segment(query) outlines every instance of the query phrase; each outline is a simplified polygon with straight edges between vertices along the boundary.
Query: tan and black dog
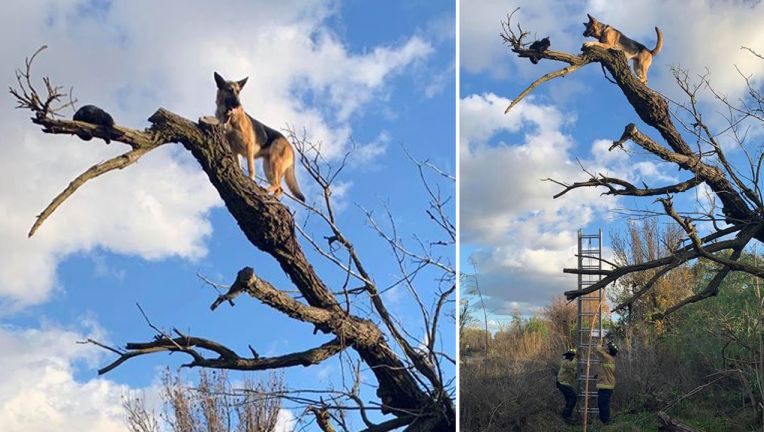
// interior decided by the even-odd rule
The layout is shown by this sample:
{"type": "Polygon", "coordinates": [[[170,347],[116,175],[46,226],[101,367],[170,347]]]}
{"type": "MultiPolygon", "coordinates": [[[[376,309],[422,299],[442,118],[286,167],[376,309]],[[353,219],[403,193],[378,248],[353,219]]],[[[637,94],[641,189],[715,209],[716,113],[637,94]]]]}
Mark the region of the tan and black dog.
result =
{"type": "Polygon", "coordinates": [[[627,59],[633,60],[633,69],[638,78],[643,84],[647,84],[647,72],[652,62],[653,57],[659,53],[663,44],[662,34],[658,27],[654,27],[657,35],[657,40],[655,48],[650,50],[644,45],[627,37],[620,31],[606,24],[600,22],[589,14],[587,14],[589,21],[584,23],[586,29],[582,36],[596,38],[599,42],[585,42],[584,46],[601,46],[605,48],[617,48],[625,52],[627,59]]]}
{"type": "Polygon", "coordinates": [[[289,189],[297,200],[304,202],[305,198],[301,192],[295,176],[295,153],[289,141],[279,132],[267,126],[248,115],[244,110],[240,102],[239,93],[246,83],[248,78],[237,81],[227,81],[215,71],[214,78],[217,86],[216,105],[215,117],[227,127],[226,136],[233,152],[244,157],[247,161],[247,166],[250,179],[255,180],[255,158],[262,158],[264,171],[270,185],[266,190],[279,198],[282,193],[281,180],[284,179],[289,189]]]}

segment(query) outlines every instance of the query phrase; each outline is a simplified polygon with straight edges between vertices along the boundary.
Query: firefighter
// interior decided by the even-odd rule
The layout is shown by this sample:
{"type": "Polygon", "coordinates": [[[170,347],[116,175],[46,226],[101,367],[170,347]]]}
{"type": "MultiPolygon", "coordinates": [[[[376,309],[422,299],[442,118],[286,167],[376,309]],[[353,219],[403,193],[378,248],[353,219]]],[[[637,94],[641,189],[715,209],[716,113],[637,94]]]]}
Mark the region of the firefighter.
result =
{"type": "Polygon", "coordinates": [[[600,340],[600,344],[596,347],[595,352],[599,360],[599,371],[597,377],[597,385],[598,399],[599,417],[603,424],[607,424],[610,420],[610,400],[615,384],[615,371],[616,369],[615,358],[618,352],[618,346],[610,340],[603,349],[602,340],[600,340]]]}
{"type": "Polygon", "coordinates": [[[565,398],[565,407],[563,411],[562,416],[566,423],[573,423],[572,413],[577,401],[576,389],[576,373],[577,367],[576,356],[576,352],[575,348],[571,348],[563,354],[563,359],[557,377],[556,385],[565,398]]]}

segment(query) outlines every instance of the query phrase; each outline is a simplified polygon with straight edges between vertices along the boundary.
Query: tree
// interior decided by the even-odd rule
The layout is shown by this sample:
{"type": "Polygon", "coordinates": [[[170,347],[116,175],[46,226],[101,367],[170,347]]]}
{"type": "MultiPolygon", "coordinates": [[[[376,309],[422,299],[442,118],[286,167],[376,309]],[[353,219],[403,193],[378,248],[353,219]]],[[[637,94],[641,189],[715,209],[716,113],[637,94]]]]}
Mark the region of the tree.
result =
{"type": "Polygon", "coordinates": [[[179,143],[195,158],[250,243],[274,259],[299,292],[299,297],[257,276],[254,267],[241,268],[228,290],[214,301],[211,310],[245,293],[290,318],[314,325],[314,333],[333,336],[312,349],[271,357],[260,357],[252,347],[246,356],[217,341],[183,333],[179,330],[163,331],[149,322],[156,335],[146,342],[127,343],[124,348],[111,347],[94,340],[87,341],[112,352],[118,357],[98,372],[104,374],[133,358],[159,352],[180,352],[191,358],[186,367],[257,371],[318,364],[333,356],[352,350],[359,360],[344,362],[354,380],[341,389],[301,400],[314,411],[317,423],[324,430],[333,430],[332,421],[348,431],[345,411],[357,412],[367,431],[384,431],[404,427],[409,431],[454,430],[455,416],[452,399],[453,380],[444,369],[444,362],[456,363],[438,344],[444,309],[452,307],[456,276],[449,260],[456,236],[450,200],[441,190],[441,182],[452,191],[454,178],[428,162],[411,158],[419,172],[428,202],[427,219],[442,229],[443,237],[435,240],[417,240],[416,247],[410,247],[398,236],[392,212],[386,214],[388,228],[377,222],[370,211],[364,211],[368,223],[390,247],[392,256],[400,267],[401,277],[392,287],[379,287],[357,248],[337,223],[331,197],[333,183],[341,172],[349,155],[336,167],[324,160],[319,147],[291,130],[288,134],[299,154],[301,165],[322,191],[320,203],[305,205],[305,211],[321,223],[327,245],[320,244],[296,221],[289,209],[244,175],[226,143],[222,125],[210,117],[195,123],[160,107],[149,119],[151,126],[143,131],[119,125],[99,125],[62,119],[61,111],[77,102],[45,76],[44,93],[33,87],[31,65],[42,48],[26,61],[25,68],[17,71],[17,86],[10,89],[20,108],[33,112],[32,122],[45,132],[115,141],[131,147],[126,153],[91,167],[71,182],[38,217],[29,233],[30,237],[53,212],[83,184],[106,173],[129,166],[149,152],[165,144],[179,143]],[[411,336],[388,309],[381,296],[382,290],[403,285],[420,308],[425,336],[411,336]],[[305,256],[300,236],[322,256],[335,265],[345,284],[329,288],[305,256]],[[361,362],[376,378],[378,400],[370,405],[360,398],[361,362]],[[424,273],[436,287],[434,299],[421,298],[416,291],[424,273]],[[374,410],[388,416],[380,423],[372,422],[366,414],[374,410]],[[355,307],[365,299],[372,305],[370,310],[355,307]]]}
{"type": "MultiPolygon", "coordinates": [[[[608,292],[608,296],[630,325],[639,323],[651,319],[654,313],[659,313],[684,298],[692,294],[695,280],[691,267],[686,262],[667,274],[657,277],[656,281],[650,282],[659,273],[655,268],[626,275],[619,279],[608,292]],[[649,283],[654,284],[655,288],[640,295],[636,295],[637,291],[649,283]]],[[[648,262],[673,253],[681,247],[683,231],[678,225],[671,223],[663,228],[659,227],[656,217],[640,221],[632,220],[628,223],[625,235],[614,233],[611,237],[615,265],[620,267],[648,262]]]]}
{"type": "Polygon", "coordinates": [[[240,387],[234,387],[229,381],[226,371],[214,371],[210,374],[201,369],[199,373],[199,384],[195,387],[185,384],[180,374],[172,374],[166,369],[162,376],[162,391],[161,396],[164,403],[164,411],[160,415],[148,408],[144,397],[137,395],[128,395],[123,398],[123,406],[127,413],[126,422],[130,432],[160,432],[160,424],[164,424],[173,432],[272,432],[276,426],[281,405],[281,397],[285,390],[282,378],[274,374],[268,380],[256,383],[250,380],[245,380],[240,387]]]}
{"type": "MultiPolygon", "coordinates": [[[[764,200],[761,193],[761,168],[764,158],[761,146],[747,139],[746,128],[752,123],[764,123],[764,98],[755,83],[745,76],[748,96],[736,104],[714,90],[706,75],[700,75],[698,82],[691,82],[688,72],[675,68],[673,72],[677,84],[687,97],[686,103],[673,102],[641,82],[633,73],[623,52],[618,49],[584,45],[580,54],[549,50],[540,52],[531,48],[525,39],[530,33],[511,21],[516,9],[502,23],[502,40],[518,57],[563,62],[566,67],[542,76],[532,83],[512,101],[505,112],[509,111],[538,86],[557,77],[566,76],[589,64],[598,63],[608,72],[637,116],[660,136],[660,140],[638,129],[634,123],[627,124],[619,138],[613,142],[610,151],[621,149],[628,140],[656,159],[677,168],[687,176],[678,183],[651,187],[647,185],[637,186],[624,179],[590,173],[588,180],[570,183],[548,178],[564,188],[555,198],[579,188],[604,188],[603,195],[656,199],[661,209],[651,215],[668,217],[681,227],[686,245],[660,257],[636,264],[616,265],[612,269],[594,270],[564,269],[566,273],[603,275],[602,280],[584,289],[564,292],[568,300],[596,291],[628,275],[653,269],[655,274],[619,306],[625,308],[652,289],[661,277],[696,259],[708,260],[716,265],[715,274],[703,288],[656,313],[656,317],[665,316],[688,304],[716,295],[722,282],[732,272],[743,272],[758,276],[764,275],[764,267],[740,261],[745,246],[764,240],[764,200]],[[697,95],[702,90],[708,90],[727,114],[725,127],[716,133],[699,111],[697,95]],[[673,198],[695,191],[701,184],[710,191],[713,205],[700,214],[692,209],[676,209],[673,198]],[[724,138],[732,141],[743,154],[747,164],[735,166],[730,161],[722,143],[724,138]],[[711,232],[703,237],[696,226],[700,221],[712,225],[711,232]],[[687,138],[698,142],[695,148],[688,143],[687,138]]],[[[743,47],[759,58],[764,58],[753,50],[743,47]]]]}

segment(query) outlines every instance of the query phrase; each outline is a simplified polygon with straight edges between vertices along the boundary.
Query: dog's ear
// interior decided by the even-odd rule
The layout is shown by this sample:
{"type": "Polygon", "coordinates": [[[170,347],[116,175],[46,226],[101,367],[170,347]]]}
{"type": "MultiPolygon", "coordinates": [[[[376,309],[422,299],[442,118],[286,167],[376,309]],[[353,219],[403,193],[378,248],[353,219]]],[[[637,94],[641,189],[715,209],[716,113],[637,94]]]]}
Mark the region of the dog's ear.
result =
{"type": "Polygon", "coordinates": [[[248,77],[245,77],[245,78],[237,82],[238,86],[240,91],[244,86],[246,83],[248,79],[248,77]]]}
{"type": "Polygon", "coordinates": [[[214,72],[214,78],[218,89],[222,89],[225,85],[225,79],[216,72],[214,72]]]}
{"type": "Polygon", "coordinates": [[[597,22],[597,19],[593,17],[589,14],[587,12],[587,17],[589,18],[589,22],[597,22]]]}

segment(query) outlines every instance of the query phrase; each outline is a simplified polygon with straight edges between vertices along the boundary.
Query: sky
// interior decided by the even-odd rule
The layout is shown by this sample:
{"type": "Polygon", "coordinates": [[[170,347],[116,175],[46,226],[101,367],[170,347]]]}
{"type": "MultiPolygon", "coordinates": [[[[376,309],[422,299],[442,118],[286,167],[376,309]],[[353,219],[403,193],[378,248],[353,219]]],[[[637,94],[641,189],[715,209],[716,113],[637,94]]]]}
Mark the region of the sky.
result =
{"type": "MultiPolygon", "coordinates": [[[[41,45],[49,45],[34,64],[34,71],[73,91],[80,104],[95,103],[111,113],[118,124],[139,128],[148,126],[146,119],[161,106],[193,120],[214,113],[214,70],[230,79],[250,78],[240,97],[250,115],[277,129],[292,125],[321,144],[324,155],[335,163],[353,144],[358,148],[333,193],[339,220],[382,287],[401,274],[383,240],[365,223],[361,207],[379,212],[392,209],[402,240],[443,238],[423,214],[427,207],[415,167],[406,157],[403,146],[417,158],[426,159],[449,173],[455,173],[455,11],[453,2],[402,1],[386,2],[311,0],[202,2],[198,1],[18,0],[4,6],[10,13],[0,16],[0,78],[6,87],[15,84],[14,70],[41,45]]],[[[197,273],[222,284],[231,284],[238,270],[249,265],[274,284],[289,284],[274,261],[249,245],[195,161],[178,145],[161,146],[130,167],[94,180],[65,202],[30,240],[25,237],[37,214],[77,175],[94,164],[126,151],[124,145],[42,134],[7,94],[0,108],[2,158],[0,167],[6,178],[0,184],[0,351],[0,423],[5,431],[79,430],[112,432],[125,430],[120,398],[131,391],[156,396],[160,372],[167,365],[173,370],[188,359],[162,354],[134,359],[101,378],[95,372],[114,358],[94,346],[74,343],[89,337],[111,344],[149,340],[153,334],[136,307],[138,302],[155,325],[219,340],[244,353],[249,343],[263,355],[279,355],[316,346],[329,339],[312,335],[312,327],[290,320],[252,300],[241,298],[233,309],[225,305],[213,313],[208,307],[218,294],[199,280],[197,273]]],[[[317,366],[286,370],[286,385],[292,388],[339,386],[339,364],[335,358],[317,366]]],[[[424,333],[409,293],[396,289],[384,294],[389,307],[411,334],[424,333]]],[[[338,271],[305,245],[310,260],[330,285],[343,282],[338,271]]],[[[455,343],[452,318],[442,323],[441,350],[454,353],[455,343]]],[[[280,430],[291,430],[302,411],[288,403],[281,415],[280,430]]],[[[299,169],[297,176],[308,199],[315,199],[318,190],[299,169]]],[[[426,279],[418,295],[431,300],[438,284],[426,279]]],[[[455,264],[453,247],[440,251],[443,260],[455,264]]],[[[453,182],[440,185],[446,195],[453,195],[453,182]]],[[[374,384],[367,370],[363,379],[374,384]]]]}
{"type": "MultiPolygon", "coordinates": [[[[655,47],[655,25],[663,31],[663,51],[655,57],[648,74],[650,87],[677,101],[683,100],[669,68],[674,66],[686,69],[693,78],[708,71],[713,87],[733,101],[744,96],[745,84],[735,67],[758,83],[764,68],[764,63],[739,47],[744,45],[764,52],[764,3],[753,1],[591,1],[545,0],[533,1],[463,0],[460,6],[460,134],[459,138],[460,216],[460,264],[463,272],[474,273],[477,268],[479,286],[486,298],[490,327],[495,331],[508,322],[513,314],[532,316],[566,290],[576,289],[576,275],[563,275],[563,267],[574,267],[578,229],[590,235],[603,230],[605,256],[609,255],[609,236],[622,231],[627,221],[622,209],[645,210],[657,205],[650,200],[602,197],[594,189],[579,189],[557,199],[551,198],[562,189],[553,183],[540,180],[548,178],[570,182],[589,179],[580,167],[656,187],[687,179],[686,174],[637,152],[607,151],[613,140],[619,138],[625,125],[634,121],[641,131],[656,135],[638,120],[618,88],[606,80],[600,67],[592,65],[542,85],[507,115],[503,114],[510,101],[539,76],[566,66],[542,60],[537,66],[514,56],[499,38],[501,23],[514,8],[521,7],[515,18],[533,41],[549,35],[552,49],[574,53],[580,51],[587,12],[649,47],[655,47]]],[[[709,123],[716,128],[724,124],[709,92],[701,92],[699,101],[709,123]]],[[[702,189],[676,201],[686,209],[707,205],[702,189]]],[[[739,162],[742,152],[730,147],[729,157],[739,162]]],[[[751,136],[762,132],[753,128],[751,136]]]]}

